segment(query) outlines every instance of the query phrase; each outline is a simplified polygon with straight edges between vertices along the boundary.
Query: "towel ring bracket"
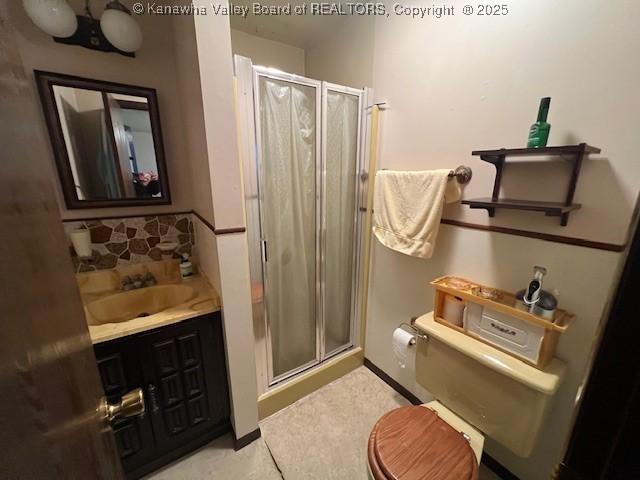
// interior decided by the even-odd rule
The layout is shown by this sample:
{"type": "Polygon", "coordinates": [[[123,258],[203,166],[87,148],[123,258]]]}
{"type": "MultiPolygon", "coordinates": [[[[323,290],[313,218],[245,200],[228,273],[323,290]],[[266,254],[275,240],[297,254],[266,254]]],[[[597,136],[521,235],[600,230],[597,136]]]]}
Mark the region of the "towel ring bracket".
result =
{"type": "Polygon", "coordinates": [[[469,183],[472,177],[472,170],[469,166],[460,165],[456,169],[449,172],[448,176],[451,178],[455,177],[458,182],[463,185],[469,183]]]}

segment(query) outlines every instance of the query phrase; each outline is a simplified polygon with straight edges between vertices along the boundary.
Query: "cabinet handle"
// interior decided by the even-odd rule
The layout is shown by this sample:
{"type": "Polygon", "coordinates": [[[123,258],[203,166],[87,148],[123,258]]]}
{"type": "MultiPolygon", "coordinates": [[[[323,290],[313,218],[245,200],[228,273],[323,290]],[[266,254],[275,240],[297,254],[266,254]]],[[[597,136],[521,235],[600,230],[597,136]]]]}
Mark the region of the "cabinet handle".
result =
{"type": "Polygon", "coordinates": [[[158,405],[158,403],[156,393],[156,388],[153,384],[149,384],[147,388],[148,394],[150,399],[151,409],[153,413],[157,413],[160,409],[158,405]]]}

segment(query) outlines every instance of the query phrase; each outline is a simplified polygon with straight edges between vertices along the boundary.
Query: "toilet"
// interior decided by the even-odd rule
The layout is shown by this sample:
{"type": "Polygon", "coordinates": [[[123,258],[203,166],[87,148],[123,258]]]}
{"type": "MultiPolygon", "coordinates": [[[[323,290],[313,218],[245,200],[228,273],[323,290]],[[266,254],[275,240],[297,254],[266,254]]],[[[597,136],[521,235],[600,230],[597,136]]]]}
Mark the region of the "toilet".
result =
{"type": "Polygon", "coordinates": [[[450,327],[435,322],[432,312],[418,318],[414,325],[425,337],[417,337],[415,367],[417,382],[433,395],[435,400],[422,405],[402,407],[388,412],[380,418],[371,431],[367,448],[368,477],[375,480],[423,479],[436,480],[473,480],[478,478],[478,468],[486,435],[521,457],[528,457],[533,449],[552,400],[564,376],[566,365],[555,357],[543,372],[538,369],[450,327]]]}

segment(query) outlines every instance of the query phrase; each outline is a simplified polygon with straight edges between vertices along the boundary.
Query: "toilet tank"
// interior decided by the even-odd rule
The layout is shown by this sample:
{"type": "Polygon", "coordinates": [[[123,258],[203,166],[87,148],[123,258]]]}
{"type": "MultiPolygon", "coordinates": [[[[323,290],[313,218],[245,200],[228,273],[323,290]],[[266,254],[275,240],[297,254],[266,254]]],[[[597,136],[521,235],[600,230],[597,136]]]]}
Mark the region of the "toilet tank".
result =
{"type": "Polygon", "coordinates": [[[505,447],[521,457],[529,456],[535,444],[551,402],[564,376],[566,364],[555,358],[543,372],[507,354],[453,329],[434,321],[433,314],[429,313],[417,319],[415,325],[421,331],[425,333],[428,339],[418,339],[416,357],[416,380],[443,404],[462,418],[505,447]]]}

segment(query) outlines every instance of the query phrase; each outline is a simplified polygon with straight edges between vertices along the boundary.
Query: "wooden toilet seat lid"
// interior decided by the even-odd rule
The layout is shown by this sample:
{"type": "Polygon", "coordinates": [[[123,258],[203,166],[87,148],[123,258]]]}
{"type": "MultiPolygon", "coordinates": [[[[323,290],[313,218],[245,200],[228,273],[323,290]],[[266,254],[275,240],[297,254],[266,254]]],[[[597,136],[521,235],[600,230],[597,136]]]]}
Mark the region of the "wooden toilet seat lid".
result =
{"type": "Polygon", "coordinates": [[[369,438],[368,449],[369,464],[375,480],[478,480],[478,466],[474,452],[466,439],[430,409],[422,406],[409,406],[393,410],[384,415],[375,425],[369,438]]]}

